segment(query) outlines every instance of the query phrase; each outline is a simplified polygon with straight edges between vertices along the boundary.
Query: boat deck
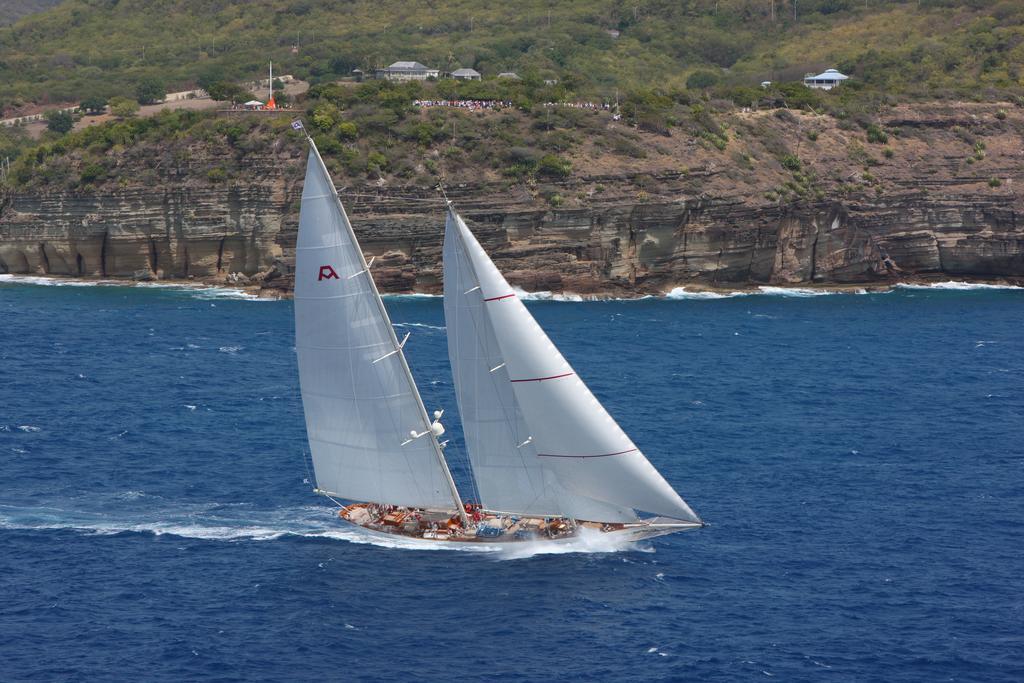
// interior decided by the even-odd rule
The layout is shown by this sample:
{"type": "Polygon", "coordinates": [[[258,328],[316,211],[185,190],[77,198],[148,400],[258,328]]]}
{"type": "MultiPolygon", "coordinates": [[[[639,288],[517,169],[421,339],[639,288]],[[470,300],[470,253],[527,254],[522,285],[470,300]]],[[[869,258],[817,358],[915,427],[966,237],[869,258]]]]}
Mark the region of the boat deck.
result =
{"type": "Polygon", "coordinates": [[[343,508],[338,512],[341,519],[373,531],[426,540],[469,542],[501,542],[546,540],[569,538],[578,534],[582,528],[605,532],[620,531],[632,525],[603,523],[560,518],[545,518],[493,513],[481,510],[475,506],[467,506],[467,513],[472,525],[466,529],[459,515],[448,511],[435,511],[369,503],[356,503],[343,508]]]}

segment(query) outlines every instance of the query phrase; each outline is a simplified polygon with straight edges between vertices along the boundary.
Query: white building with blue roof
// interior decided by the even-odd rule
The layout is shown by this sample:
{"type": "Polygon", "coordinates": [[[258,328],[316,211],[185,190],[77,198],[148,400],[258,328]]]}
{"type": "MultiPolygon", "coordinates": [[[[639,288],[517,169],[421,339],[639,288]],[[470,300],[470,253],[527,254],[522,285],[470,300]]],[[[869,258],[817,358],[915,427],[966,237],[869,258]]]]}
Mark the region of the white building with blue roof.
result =
{"type": "Polygon", "coordinates": [[[817,75],[808,74],[804,77],[803,82],[805,86],[816,89],[829,90],[839,85],[850,78],[835,69],[829,69],[817,75]]]}

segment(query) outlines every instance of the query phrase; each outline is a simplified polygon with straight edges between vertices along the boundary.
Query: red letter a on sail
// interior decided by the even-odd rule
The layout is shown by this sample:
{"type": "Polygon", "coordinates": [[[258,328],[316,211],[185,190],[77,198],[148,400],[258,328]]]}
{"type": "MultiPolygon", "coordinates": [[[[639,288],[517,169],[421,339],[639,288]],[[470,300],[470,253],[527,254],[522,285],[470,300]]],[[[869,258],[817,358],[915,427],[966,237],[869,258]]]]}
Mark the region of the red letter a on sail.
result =
{"type": "Polygon", "coordinates": [[[332,266],[328,265],[324,265],[320,267],[318,281],[326,279],[339,279],[339,277],[336,273],[332,266]]]}

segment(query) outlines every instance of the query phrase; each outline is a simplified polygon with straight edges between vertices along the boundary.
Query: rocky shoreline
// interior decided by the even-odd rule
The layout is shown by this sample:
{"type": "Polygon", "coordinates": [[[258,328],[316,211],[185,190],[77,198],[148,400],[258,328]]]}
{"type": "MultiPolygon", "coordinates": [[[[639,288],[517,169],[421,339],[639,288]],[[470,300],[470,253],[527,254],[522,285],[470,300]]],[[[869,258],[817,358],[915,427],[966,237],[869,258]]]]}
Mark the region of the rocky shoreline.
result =
{"type": "MultiPolygon", "coordinates": [[[[598,151],[580,151],[573,176],[556,182],[518,183],[488,174],[451,181],[447,193],[510,283],[524,290],[614,299],[664,294],[677,287],[725,291],[760,287],[882,287],[914,279],[1021,282],[1024,277],[1024,199],[1017,182],[1024,174],[1024,110],[961,103],[894,107],[882,122],[893,133],[884,150],[835,119],[790,111],[735,114],[729,123],[733,132],[725,152],[695,140],[636,133],[652,151],[647,159],[612,160],[598,151]],[[773,148],[798,150],[802,171],[792,173],[780,164],[773,148]]],[[[187,148],[187,162],[159,169],[166,180],[146,186],[130,182],[134,159],[117,170],[125,182],[97,188],[64,190],[41,186],[0,197],[0,273],[129,279],[164,282],[193,281],[254,288],[268,296],[286,296],[291,289],[304,149],[281,144],[248,156],[246,182],[210,183],[205,173],[223,162],[207,145],[187,148]]],[[[442,285],[440,261],[444,206],[436,191],[391,178],[342,189],[341,194],[381,291],[439,293],[442,285]]]]}
{"type": "MultiPolygon", "coordinates": [[[[528,301],[586,302],[615,301],[635,301],[647,299],[685,300],[716,299],[756,295],[799,296],[814,296],[834,294],[872,294],[889,292],[899,288],[965,290],[991,289],[1024,290],[1024,278],[1014,278],[990,280],[949,280],[939,277],[917,277],[884,284],[847,285],[827,284],[808,284],[797,286],[745,286],[716,287],[705,285],[682,285],[660,293],[623,297],[617,292],[593,292],[585,295],[573,292],[527,291],[516,287],[518,296],[528,301]]],[[[256,284],[227,284],[221,279],[173,279],[156,282],[135,280],[126,278],[72,277],[49,275],[30,275],[0,274],[0,286],[23,284],[49,286],[103,286],[175,289],[189,291],[222,293],[224,297],[251,300],[287,300],[291,298],[291,290],[269,288],[256,284]]],[[[391,292],[382,290],[383,296],[441,296],[432,292],[401,291],[391,292]]],[[[215,294],[208,298],[220,298],[215,294]]]]}

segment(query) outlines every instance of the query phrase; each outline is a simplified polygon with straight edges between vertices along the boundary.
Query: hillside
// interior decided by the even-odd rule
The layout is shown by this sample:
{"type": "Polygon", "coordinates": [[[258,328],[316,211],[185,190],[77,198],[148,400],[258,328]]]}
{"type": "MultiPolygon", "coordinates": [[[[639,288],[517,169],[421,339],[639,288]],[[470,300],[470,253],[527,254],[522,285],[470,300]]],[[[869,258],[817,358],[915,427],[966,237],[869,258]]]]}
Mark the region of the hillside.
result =
{"type": "Polygon", "coordinates": [[[5,0],[0,5],[0,27],[12,23],[23,17],[46,10],[55,6],[61,2],[61,0],[5,0]]]}
{"type": "Polygon", "coordinates": [[[614,98],[615,93],[653,87],[682,88],[693,71],[705,70],[724,85],[754,85],[763,80],[792,80],[807,72],[834,65],[852,74],[861,85],[893,95],[995,99],[1020,92],[1024,51],[1024,5],[1014,0],[911,0],[906,2],[871,0],[642,0],[626,3],[610,0],[577,0],[568,4],[536,0],[482,6],[473,0],[413,2],[394,0],[254,0],[67,0],[54,9],[24,18],[13,27],[0,29],[0,108],[9,110],[27,102],[76,102],[89,95],[130,95],[139,81],[155,77],[171,89],[187,87],[203,76],[245,80],[260,74],[271,57],[283,71],[318,82],[349,75],[353,67],[369,68],[399,59],[415,59],[443,69],[469,65],[489,76],[506,69],[560,79],[570,92],[580,96],[614,98]]]}
{"type": "MultiPolygon", "coordinates": [[[[438,291],[442,204],[434,185],[439,179],[513,282],[523,288],[623,296],[663,292],[680,285],[735,287],[756,284],[820,284],[889,283],[911,277],[1024,279],[1024,241],[1021,237],[1020,149],[1024,148],[1024,109],[1010,105],[926,103],[883,108],[867,129],[828,115],[782,109],[709,111],[693,104],[668,135],[618,121],[602,110],[522,111],[475,112],[409,109],[391,123],[391,141],[370,126],[377,108],[349,107],[351,119],[331,120],[327,97],[310,102],[314,114],[306,119],[316,133],[368,255],[376,256],[374,276],[386,291],[438,291]]],[[[157,117],[97,126],[31,150],[13,168],[17,181],[0,206],[0,272],[247,282],[278,290],[289,289],[305,147],[285,116],[222,117],[192,112],[167,113],[157,117]]]]}

